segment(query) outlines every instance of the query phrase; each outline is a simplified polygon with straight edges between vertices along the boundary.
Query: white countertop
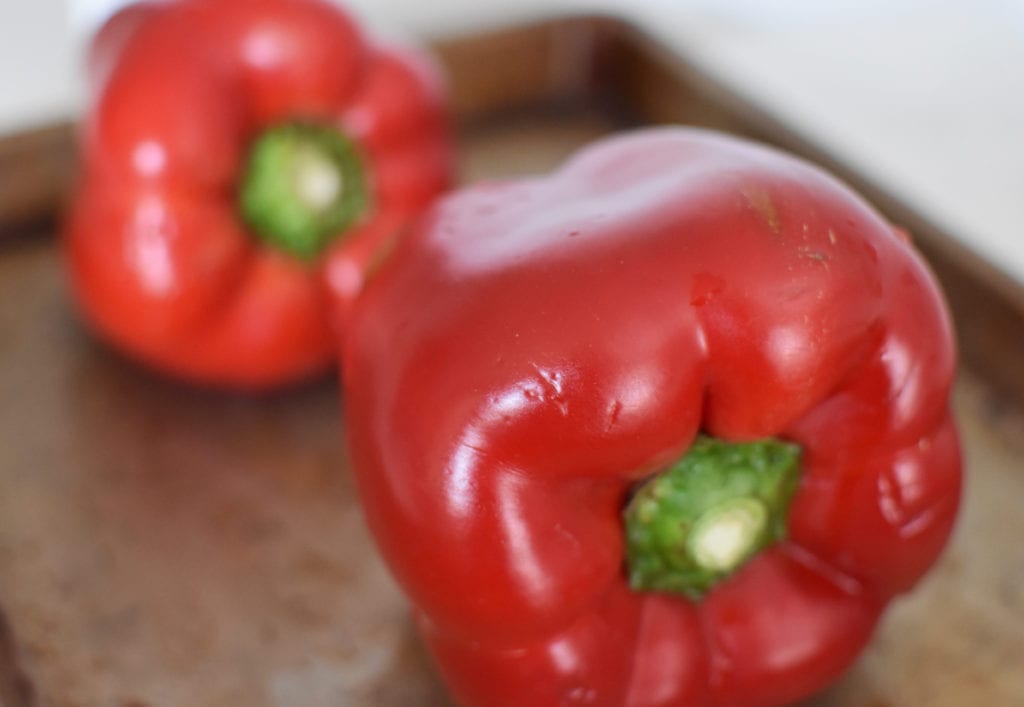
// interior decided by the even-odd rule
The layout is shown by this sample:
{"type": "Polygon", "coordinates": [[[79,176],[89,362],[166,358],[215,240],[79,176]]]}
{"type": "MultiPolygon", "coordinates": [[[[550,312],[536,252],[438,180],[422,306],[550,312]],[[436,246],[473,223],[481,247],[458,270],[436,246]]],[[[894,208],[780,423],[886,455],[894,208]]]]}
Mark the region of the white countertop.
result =
{"type": "MultiPolygon", "coordinates": [[[[1024,281],[1024,0],[833,0],[825,4],[808,0],[598,0],[507,0],[499,5],[461,0],[350,0],[347,4],[374,27],[426,37],[450,35],[535,17],[578,11],[605,11],[625,15],[668,45],[675,46],[721,78],[956,235],[1017,280],[1024,281]]],[[[76,60],[89,30],[118,0],[0,0],[0,134],[74,115],[82,98],[76,60]]]]}

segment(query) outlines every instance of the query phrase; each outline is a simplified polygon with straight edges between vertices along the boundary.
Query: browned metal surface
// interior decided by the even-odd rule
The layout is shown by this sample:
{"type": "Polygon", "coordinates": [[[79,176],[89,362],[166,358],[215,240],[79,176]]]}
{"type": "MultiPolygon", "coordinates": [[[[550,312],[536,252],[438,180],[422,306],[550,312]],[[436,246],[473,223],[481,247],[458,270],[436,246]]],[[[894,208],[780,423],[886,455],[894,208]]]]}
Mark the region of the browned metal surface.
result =
{"type": "MultiPolygon", "coordinates": [[[[331,379],[285,394],[254,398],[196,392],[143,372],[97,344],[82,330],[70,306],[51,232],[0,244],[0,524],[0,704],[4,707],[337,707],[440,707],[449,705],[412,630],[407,607],[376,556],[360,518],[344,450],[342,404],[331,379]]],[[[962,521],[949,553],[919,591],[895,605],[867,654],[838,686],[812,703],[813,707],[950,707],[1024,704],[1024,519],[1017,500],[1024,497],[1024,424],[1018,403],[965,370],[956,397],[971,474],[962,521]]],[[[616,23],[583,19],[451,43],[441,49],[453,77],[462,122],[461,141],[464,178],[498,177],[547,170],[580,145],[629,121],[688,119],[751,133],[751,115],[700,76],[616,23]],[[490,75],[488,66],[518,64],[518,68],[490,75]]],[[[954,301],[1013,302],[1011,293],[976,278],[953,290],[954,301]]],[[[1024,368],[1024,356],[1003,351],[1007,366],[1024,368]]]]}
{"type": "Polygon", "coordinates": [[[609,45],[617,43],[621,25],[615,21],[601,18],[577,17],[494,31],[438,43],[435,48],[449,75],[454,112],[462,125],[535,108],[558,109],[591,100],[605,88],[597,84],[596,68],[609,45]]]}
{"type": "Polygon", "coordinates": [[[4,706],[102,707],[318,705],[441,705],[445,703],[413,636],[405,606],[381,566],[364,531],[345,462],[339,399],[333,380],[279,396],[254,399],[197,392],[154,378],[93,343],[75,322],[52,247],[43,240],[3,250],[0,271],[6,294],[0,302],[0,533],[0,603],[9,625],[0,684],[11,684],[4,706]]]}
{"type": "Polygon", "coordinates": [[[73,154],[73,133],[69,125],[59,125],[0,139],[0,243],[9,235],[26,231],[52,221],[67,191],[72,172],[73,154]]]}

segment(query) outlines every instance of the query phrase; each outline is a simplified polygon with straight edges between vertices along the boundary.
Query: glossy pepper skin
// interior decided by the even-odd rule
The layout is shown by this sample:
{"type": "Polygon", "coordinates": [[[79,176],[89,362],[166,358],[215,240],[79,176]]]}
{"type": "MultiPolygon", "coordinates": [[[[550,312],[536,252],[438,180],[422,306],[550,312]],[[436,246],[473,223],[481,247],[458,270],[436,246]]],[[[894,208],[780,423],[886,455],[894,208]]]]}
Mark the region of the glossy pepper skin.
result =
{"type": "MultiPolygon", "coordinates": [[[[372,268],[407,222],[450,184],[453,167],[442,78],[430,58],[411,49],[373,44],[339,7],[323,0],[181,0],[132,6],[113,17],[97,35],[89,60],[96,91],[81,130],[81,174],[66,228],[66,248],[73,289],[80,308],[101,335],[136,359],[188,381],[229,388],[256,389],[287,384],[331,369],[350,306],[372,268]],[[339,135],[354,174],[330,175],[309,187],[320,200],[347,193],[359,200],[334,227],[329,226],[300,252],[291,252],[258,235],[244,209],[241,193],[260,136],[278,126],[308,125],[339,135]]],[[[272,181],[289,170],[271,164],[263,174],[272,181]]]]}
{"type": "Polygon", "coordinates": [[[955,364],[950,322],[935,283],[907,240],[844,185],[812,166],[764,147],[707,132],[666,127],[613,137],[583,150],[551,176],[468,188],[441,201],[398,248],[360,301],[345,350],[346,410],[351,448],[366,518],[389,566],[416,608],[417,624],[456,700],[466,706],[739,707],[786,704],[820,690],[843,672],[865,646],[888,600],[912,587],[937,558],[953,526],[960,494],[960,454],[948,401],[955,364]],[[700,597],[631,589],[624,569],[623,509],[639,481],[658,474],[696,445],[698,435],[732,441],[778,437],[800,446],[801,473],[785,521],[786,533],[700,597]]]}

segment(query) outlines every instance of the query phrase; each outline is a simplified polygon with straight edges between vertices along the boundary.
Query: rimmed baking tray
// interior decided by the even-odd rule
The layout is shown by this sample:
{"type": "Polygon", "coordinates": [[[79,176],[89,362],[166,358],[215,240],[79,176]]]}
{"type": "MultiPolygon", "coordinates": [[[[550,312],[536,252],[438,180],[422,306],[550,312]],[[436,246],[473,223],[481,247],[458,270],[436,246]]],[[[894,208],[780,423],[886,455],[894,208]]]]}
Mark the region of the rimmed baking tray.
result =
{"type": "MultiPolygon", "coordinates": [[[[0,569],[0,703],[7,707],[304,706],[436,706],[449,704],[408,621],[407,608],[373,550],[354,497],[342,432],[343,408],[334,379],[276,395],[249,397],[194,391],[141,370],[92,340],[76,319],[64,284],[55,235],[74,160],[72,127],[58,124],[0,141],[0,569]]],[[[963,364],[955,396],[970,470],[963,516],[949,553],[916,593],[895,603],[869,651],[837,686],[808,704],[824,707],[940,707],[1024,704],[1024,514],[1019,510],[1024,491],[1024,295],[1021,288],[934,225],[687,61],[624,22],[604,17],[570,17],[443,41],[436,48],[451,74],[464,180],[546,171],[580,145],[610,131],[651,123],[679,122],[715,127],[773,142],[822,163],[855,185],[889,216],[912,232],[947,290],[956,317],[963,364]]]]}

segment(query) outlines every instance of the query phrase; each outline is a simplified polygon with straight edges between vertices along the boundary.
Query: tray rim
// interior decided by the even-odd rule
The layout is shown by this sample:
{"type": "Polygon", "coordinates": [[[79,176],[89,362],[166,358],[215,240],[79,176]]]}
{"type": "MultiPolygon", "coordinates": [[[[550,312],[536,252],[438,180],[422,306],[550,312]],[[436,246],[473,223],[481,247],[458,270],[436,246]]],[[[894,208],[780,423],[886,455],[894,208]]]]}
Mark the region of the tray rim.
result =
{"type": "MultiPolygon", "coordinates": [[[[433,40],[430,45],[449,73],[457,130],[471,130],[492,120],[509,120],[528,111],[574,106],[613,114],[624,128],[652,123],[683,122],[680,99],[690,100],[701,119],[723,122],[729,131],[776,145],[824,167],[854,188],[889,219],[907,229],[945,290],[955,324],[962,362],[987,381],[996,393],[1024,410],[1024,285],[925,214],[902,201],[772,112],[718,78],[682,50],[667,46],[627,17],[596,13],[564,13],[512,24],[500,24],[433,40]],[[495,66],[474,66],[467,56],[516,50],[519,69],[494,72],[495,66]]],[[[0,136],[0,248],[13,237],[40,236],[56,229],[74,177],[76,126],[68,120],[0,136]],[[19,202],[5,196],[5,184],[16,192],[19,202]]]]}

